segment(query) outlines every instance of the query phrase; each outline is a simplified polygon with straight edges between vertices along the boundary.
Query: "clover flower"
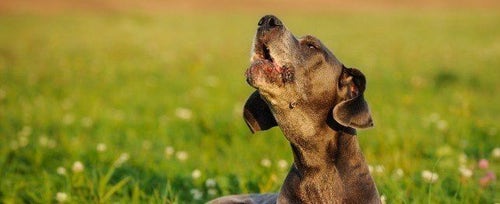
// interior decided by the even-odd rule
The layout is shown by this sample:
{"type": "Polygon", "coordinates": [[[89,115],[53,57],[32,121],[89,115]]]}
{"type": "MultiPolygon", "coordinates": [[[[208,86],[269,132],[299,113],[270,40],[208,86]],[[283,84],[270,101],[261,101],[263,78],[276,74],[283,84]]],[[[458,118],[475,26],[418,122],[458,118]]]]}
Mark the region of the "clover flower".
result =
{"type": "Polygon", "coordinates": [[[195,169],[195,171],[194,169],[191,175],[193,179],[197,179],[201,177],[201,171],[199,169],[195,169]]]}
{"type": "Polygon", "coordinates": [[[428,183],[434,183],[438,180],[439,176],[437,173],[429,171],[430,170],[425,170],[423,171],[422,171],[421,175],[424,181],[428,183]]]}
{"type": "Polygon", "coordinates": [[[271,165],[271,160],[267,159],[269,158],[265,158],[261,160],[261,165],[267,168],[269,168],[271,165]]]}
{"type": "Polygon", "coordinates": [[[85,168],[82,162],[81,161],[78,161],[74,162],[74,163],[72,167],[72,171],[75,173],[78,173],[83,172],[84,168],[85,168]]]}
{"type": "Polygon", "coordinates": [[[66,193],[62,192],[57,192],[56,195],[55,199],[60,203],[63,203],[67,201],[68,199],[68,195],[66,193]]]}

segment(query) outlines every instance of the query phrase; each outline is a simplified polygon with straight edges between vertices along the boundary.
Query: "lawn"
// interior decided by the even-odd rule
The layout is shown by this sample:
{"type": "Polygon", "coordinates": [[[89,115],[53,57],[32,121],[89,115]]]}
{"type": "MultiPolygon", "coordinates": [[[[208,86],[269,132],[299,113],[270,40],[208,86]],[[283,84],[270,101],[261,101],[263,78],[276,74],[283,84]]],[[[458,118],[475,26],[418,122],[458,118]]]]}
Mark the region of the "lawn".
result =
{"type": "MultiPolygon", "coordinates": [[[[242,106],[253,89],[245,83],[244,72],[249,65],[249,52],[257,22],[263,13],[244,12],[240,14],[213,12],[209,14],[149,14],[126,12],[109,14],[95,13],[66,13],[53,15],[12,14],[0,16],[0,203],[201,203],[219,196],[240,193],[277,192],[293,159],[288,143],[277,128],[252,135],[242,119],[242,106]]],[[[375,128],[359,131],[359,139],[380,193],[388,203],[500,203],[498,178],[500,167],[500,14],[494,10],[419,11],[410,9],[379,12],[278,13],[288,28],[298,36],[312,34],[321,39],[345,65],[361,69],[367,77],[366,98],[370,105],[375,124],[375,128]]]]}

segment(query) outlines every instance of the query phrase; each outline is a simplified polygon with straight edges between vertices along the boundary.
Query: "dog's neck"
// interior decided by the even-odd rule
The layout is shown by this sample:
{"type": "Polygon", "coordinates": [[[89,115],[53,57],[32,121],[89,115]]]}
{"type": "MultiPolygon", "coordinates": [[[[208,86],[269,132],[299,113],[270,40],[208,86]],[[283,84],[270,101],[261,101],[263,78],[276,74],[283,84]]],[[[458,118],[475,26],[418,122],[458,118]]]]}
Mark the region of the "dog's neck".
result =
{"type": "Polygon", "coordinates": [[[360,150],[358,145],[357,147],[356,130],[352,128],[344,126],[335,121],[330,114],[322,114],[327,116],[320,117],[321,113],[312,116],[308,110],[297,109],[295,110],[287,110],[283,111],[275,110],[274,115],[278,124],[284,135],[290,143],[294,154],[294,162],[299,171],[313,168],[319,170],[326,169],[330,165],[335,165],[340,156],[340,153],[352,155],[360,150]],[[355,140],[355,145],[351,145],[351,140],[355,140]]]}
{"type": "Polygon", "coordinates": [[[294,156],[294,165],[287,178],[282,189],[281,199],[293,198],[307,202],[312,200],[317,201],[324,199],[325,202],[330,202],[334,199],[339,202],[345,202],[351,199],[360,199],[357,201],[368,201],[365,203],[371,203],[378,199],[378,194],[374,183],[369,173],[368,167],[360,150],[354,129],[343,126],[334,120],[330,113],[320,118],[318,115],[311,115],[307,110],[295,109],[297,110],[272,111],[275,117],[279,126],[290,143],[294,156]]]}

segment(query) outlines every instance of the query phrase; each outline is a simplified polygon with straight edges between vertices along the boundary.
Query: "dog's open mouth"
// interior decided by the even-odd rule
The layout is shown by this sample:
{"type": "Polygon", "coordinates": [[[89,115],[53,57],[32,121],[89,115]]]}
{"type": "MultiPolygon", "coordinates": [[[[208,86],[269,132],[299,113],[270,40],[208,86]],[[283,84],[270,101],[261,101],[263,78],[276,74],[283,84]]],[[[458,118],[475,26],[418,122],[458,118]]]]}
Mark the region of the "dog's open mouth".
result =
{"type": "Polygon", "coordinates": [[[293,69],[283,65],[279,64],[272,54],[272,49],[268,48],[270,47],[264,43],[260,42],[256,42],[254,46],[254,52],[251,61],[251,65],[246,72],[247,82],[251,85],[257,88],[256,81],[263,81],[277,85],[281,86],[287,82],[290,82],[294,80],[294,73],[293,69]]]}
{"type": "Polygon", "coordinates": [[[282,82],[281,78],[282,66],[278,65],[272,56],[271,51],[268,46],[263,43],[258,44],[254,45],[254,53],[251,60],[251,66],[247,69],[246,74],[247,80],[249,84],[257,88],[257,84],[256,81],[265,81],[268,83],[273,83],[282,82]]]}
{"type": "Polygon", "coordinates": [[[273,59],[271,55],[270,56],[270,51],[268,47],[264,44],[262,44],[262,50],[263,54],[262,55],[263,59],[268,60],[271,62],[273,62],[273,59]]]}
{"type": "Polygon", "coordinates": [[[253,63],[257,61],[265,61],[265,62],[273,64],[275,68],[280,68],[281,66],[277,64],[272,55],[271,56],[271,51],[269,47],[264,43],[260,42],[256,42],[256,43],[254,46],[254,52],[253,56],[251,60],[251,63],[253,63]]]}

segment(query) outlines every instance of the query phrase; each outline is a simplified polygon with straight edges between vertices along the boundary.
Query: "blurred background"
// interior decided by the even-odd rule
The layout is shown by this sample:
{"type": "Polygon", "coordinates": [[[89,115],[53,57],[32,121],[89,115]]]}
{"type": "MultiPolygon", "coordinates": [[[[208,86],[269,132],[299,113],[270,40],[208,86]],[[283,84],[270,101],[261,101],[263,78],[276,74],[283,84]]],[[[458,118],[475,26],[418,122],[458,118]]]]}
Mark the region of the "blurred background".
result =
{"type": "Polygon", "coordinates": [[[266,14],[276,14],[297,37],[308,34],[316,36],[347,66],[360,68],[367,77],[367,97],[376,127],[358,132],[360,144],[384,203],[500,203],[498,180],[500,165],[500,141],[499,137],[500,103],[500,1],[493,0],[429,0],[419,1],[391,0],[357,1],[211,0],[164,1],[114,0],[9,0],[0,3],[0,203],[200,203],[224,195],[245,193],[278,192],[293,160],[289,145],[278,128],[252,135],[242,119],[242,106],[253,91],[245,82],[244,71],[249,65],[251,43],[260,17],[266,14]]]}

